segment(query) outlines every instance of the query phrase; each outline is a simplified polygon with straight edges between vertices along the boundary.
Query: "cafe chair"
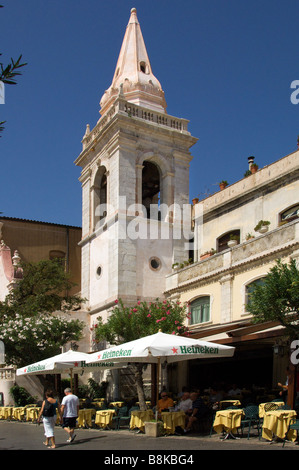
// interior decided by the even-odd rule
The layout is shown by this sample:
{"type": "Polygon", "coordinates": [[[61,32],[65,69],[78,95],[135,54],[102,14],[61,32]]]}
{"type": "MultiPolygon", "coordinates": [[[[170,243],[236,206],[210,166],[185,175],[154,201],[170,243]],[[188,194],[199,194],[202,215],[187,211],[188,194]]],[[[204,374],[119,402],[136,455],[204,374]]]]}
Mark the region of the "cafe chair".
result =
{"type": "Polygon", "coordinates": [[[296,430],[297,432],[297,439],[298,437],[299,423],[299,419],[297,419],[294,417],[293,417],[290,422],[288,429],[283,441],[283,447],[284,447],[287,440],[287,438],[289,430],[296,430]]]}
{"type": "Polygon", "coordinates": [[[273,402],[268,402],[270,403],[265,403],[264,407],[264,411],[266,412],[270,411],[274,411],[278,409],[279,407],[279,405],[277,403],[273,402]]]}
{"type": "Polygon", "coordinates": [[[115,429],[119,430],[120,428],[120,421],[124,421],[129,419],[130,417],[128,411],[128,407],[126,406],[122,406],[124,407],[119,408],[117,413],[115,417],[114,415],[111,421],[115,423],[115,429]]]}
{"type": "Polygon", "coordinates": [[[241,432],[243,437],[243,432],[244,428],[248,427],[248,431],[247,438],[248,440],[250,436],[251,427],[255,425],[257,426],[258,434],[259,437],[260,433],[260,425],[259,410],[258,406],[254,405],[253,405],[244,408],[245,417],[241,419],[241,432]]]}
{"type": "Polygon", "coordinates": [[[292,409],[289,405],[285,404],[286,405],[280,406],[279,405],[278,410],[291,410],[292,409]]]}

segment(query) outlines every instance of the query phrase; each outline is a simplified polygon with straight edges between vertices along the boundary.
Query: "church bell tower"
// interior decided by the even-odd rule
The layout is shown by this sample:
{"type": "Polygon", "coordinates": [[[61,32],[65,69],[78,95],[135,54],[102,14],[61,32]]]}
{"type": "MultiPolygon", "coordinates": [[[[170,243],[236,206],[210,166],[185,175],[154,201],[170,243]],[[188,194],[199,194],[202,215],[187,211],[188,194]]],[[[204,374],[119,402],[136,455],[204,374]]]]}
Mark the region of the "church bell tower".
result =
{"type": "Polygon", "coordinates": [[[139,300],[149,301],[162,296],[165,288],[165,276],[171,272],[173,262],[181,262],[189,258],[187,233],[191,228],[190,223],[185,221],[189,205],[189,166],[192,159],[189,149],[198,141],[188,131],[188,120],[167,115],[165,96],[160,83],[153,73],[137,17],[136,9],[132,8],[111,85],[104,93],[100,102],[100,119],[92,130],[87,126],[82,142],[82,151],[75,163],[82,168],[80,179],[82,186],[82,264],[81,295],[87,298],[87,306],[93,319],[100,315],[105,319],[115,300],[121,298],[125,304],[134,305],[139,300]]]}

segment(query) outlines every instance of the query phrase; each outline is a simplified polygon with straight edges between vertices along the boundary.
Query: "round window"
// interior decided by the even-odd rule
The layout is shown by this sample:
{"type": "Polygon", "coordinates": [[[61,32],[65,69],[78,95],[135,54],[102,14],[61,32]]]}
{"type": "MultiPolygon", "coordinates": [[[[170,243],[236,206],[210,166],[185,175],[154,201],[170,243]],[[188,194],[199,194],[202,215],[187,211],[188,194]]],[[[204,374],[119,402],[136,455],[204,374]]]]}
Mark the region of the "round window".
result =
{"type": "Polygon", "coordinates": [[[150,264],[150,268],[155,271],[156,271],[160,269],[162,264],[161,263],[160,259],[156,257],[152,257],[149,262],[150,264]]]}

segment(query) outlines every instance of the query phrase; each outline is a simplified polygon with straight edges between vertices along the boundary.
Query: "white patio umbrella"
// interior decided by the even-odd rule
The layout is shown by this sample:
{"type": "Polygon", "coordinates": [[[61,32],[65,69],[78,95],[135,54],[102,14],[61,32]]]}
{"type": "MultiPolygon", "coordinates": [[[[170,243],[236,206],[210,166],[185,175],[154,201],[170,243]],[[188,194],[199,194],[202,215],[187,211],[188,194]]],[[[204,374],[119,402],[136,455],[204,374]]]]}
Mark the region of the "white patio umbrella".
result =
{"type": "Polygon", "coordinates": [[[157,385],[159,382],[159,366],[161,361],[171,363],[184,360],[224,357],[232,357],[236,348],[211,342],[207,342],[182,336],[178,336],[159,332],[158,333],[100,351],[89,355],[86,363],[103,363],[108,360],[115,362],[133,362],[158,363],[157,372],[157,385]]]}
{"type": "Polygon", "coordinates": [[[56,374],[60,374],[69,371],[71,375],[71,389],[72,385],[73,373],[79,373],[86,368],[91,369],[91,368],[112,369],[118,368],[124,366],[124,364],[117,364],[111,361],[104,361],[100,364],[87,364],[87,360],[90,356],[89,354],[77,351],[69,350],[69,351],[23,367],[16,370],[16,376],[27,375],[56,374]]]}

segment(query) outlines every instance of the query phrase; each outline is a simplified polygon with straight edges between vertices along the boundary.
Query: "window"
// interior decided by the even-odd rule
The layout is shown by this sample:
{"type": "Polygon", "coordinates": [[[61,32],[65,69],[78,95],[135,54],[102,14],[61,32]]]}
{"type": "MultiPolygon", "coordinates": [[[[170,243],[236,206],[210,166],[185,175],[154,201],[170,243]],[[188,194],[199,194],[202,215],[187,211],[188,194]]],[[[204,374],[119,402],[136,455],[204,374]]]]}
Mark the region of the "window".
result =
{"type": "Polygon", "coordinates": [[[150,260],[150,266],[152,270],[156,271],[160,269],[161,267],[161,263],[160,259],[156,257],[152,257],[150,260]]]}
{"type": "Polygon", "coordinates": [[[264,278],[259,278],[255,280],[246,285],[245,290],[245,306],[248,304],[250,296],[253,292],[256,287],[264,284],[264,278]]]}
{"type": "Polygon", "coordinates": [[[104,166],[100,166],[97,172],[95,179],[93,188],[94,206],[94,229],[98,228],[101,220],[106,217],[107,213],[106,211],[107,197],[107,178],[106,169],[104,166]]]}
{"type": "Polygon", "coordinates": [[[57,261],[58,259],[61,264],[61,266],[65,268],[66,266],[66,253],[62,251],[56,250],[51,250],[49,253],[49,259],[52,260],[56,259],[57,261]]]}
{"type": "Polygon", "coordinates": [[[210,321],[210,297],[208,296],[203,296],[193,301],[190,306],[191,310],[191,325],[210,321]]]}
{"type": "Polygon", "coordinates": [[[299,204],[297,204],[289,208],[280,214],[280,222],[284,222],[286,223],[296,219],[299,218],[299,204]]]}
{"type": "Polygon", "coordinates": [[[217,251],[220,252],[225,250],[229,248],[228,243],[232,238],[230,237],[233,237],[238,240],[238,244],[240,241],[240,230],[234,230],[225,234],[218,238],[217,243],[217,251]]]}
{"type": "Polygon", "coordinates": [[[152,212],[150,206],[153,205],[157,210],[160,203],[160,173],[157,165],[148,161],[143,162],[142,179],[142,203],[146,210],[147,214],[147,218],[155,218],[156,212],[159,219],[159,212],[152,209],[152,212]]]}

